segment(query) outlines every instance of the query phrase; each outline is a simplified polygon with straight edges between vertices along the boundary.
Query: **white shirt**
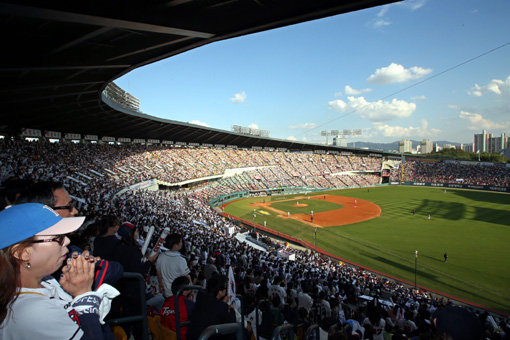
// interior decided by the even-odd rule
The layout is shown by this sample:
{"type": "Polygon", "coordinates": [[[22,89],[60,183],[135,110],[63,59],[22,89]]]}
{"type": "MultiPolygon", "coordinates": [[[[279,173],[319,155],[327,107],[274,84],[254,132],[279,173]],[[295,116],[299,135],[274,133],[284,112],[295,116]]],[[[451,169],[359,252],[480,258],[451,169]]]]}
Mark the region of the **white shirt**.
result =
{"type": "Polygon", "coordinates": [[[68,313],[72,309],[71,305],[72,297],[64,291],[58,282],[52,278],[48,278],[41,282],[44,288],[31,289],[29,288],[21,288],[19,295],[12,306],[12,311],[9,312],[0,330],[0,339],[5,340],[35,340],[53,339],[58,340],[79,339],[83,336],[83,332],[75,322],[71,318],[68,313]]]}
{"type": "Polygon", "coordinates": [[[164,296],[168,298],[173,295],[172,293],[171,286],[174,280],[178,277],[188,275],[190,271],[187,265],[186,259],[178,252],[172,251],[167,251],[159,256],[156,262],[156,268],[161,274],[162,279],[164,287],[164,296]]]}

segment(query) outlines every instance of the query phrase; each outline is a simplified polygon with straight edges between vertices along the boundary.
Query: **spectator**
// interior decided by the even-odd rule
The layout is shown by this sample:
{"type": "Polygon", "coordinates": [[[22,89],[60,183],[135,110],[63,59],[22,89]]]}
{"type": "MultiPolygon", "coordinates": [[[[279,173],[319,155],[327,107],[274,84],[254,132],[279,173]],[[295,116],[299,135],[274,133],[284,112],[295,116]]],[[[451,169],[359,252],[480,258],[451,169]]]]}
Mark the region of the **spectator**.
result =
{"type": "Polygon", "coordinates": [[[437,310],[432,316],[432,321],[441,337],[446,337],[453,340],[479,340],[482,336],[482,326],[479,319],[472,313],[463,307],[457,307],[449,306],[437,310]]]}
{"type": "Polygon", "coordinates": [[[186,260],[179,252],[183,245],[183,240],[181,234],[174,233],[166,237],[165,243],[165,247],[169,249],[160,256],[156,262],[156,266],[159,283],[166,298],[172,296],[172,283],[174,279],[180,276],[187,276],[190,281],[189,273],[190,273],[186,260]]]}
{"type": "MultiPolygon", "coordinates": [[[[151,263],[155,261],[158,255],[156,254],[144,261],[135,241],[138,237],[138,231],[132,224],[124,224],[119,227],[119,219],[115,216],[110,215],[104,217],[100,226],[102,234],[95,239],[94,252],[109,260],[119,262],[122,266],[125,272],[133,272],[138,273],[144,276],[148,274],[151,263]],[[117,238],[115,232],[116,230],[121,238],[117,238]]],[[[121,296],[116,300],[112,307],[112,314],[116,317],[122,317],[136,315],[140,309],[140,301],[139,286],[136,281],[128,280],[124,281],[120,281],[116,284],[116,288],[121,292],[121,296]]],[[[128,336],[132,333],[135,339],[142,339],[143,330],[138,322],[126,323],[121,325],[128,336]]]]}
{"type": "MultiPolygon", "coordinates": [[[[160,312],[161,318],[161,324],[175,332],[177,328],[176,325],[175,302],[175,296],[181,288],[191,283],[187,276],[180,276],[173,281],[172,286],[172,295],[170,298],[166,299],[160,312]]],[[[191,290],[185,290],[179,297],[178,303],[179,307],[179,321],[181,325],[190,319],[194,308],[194,303],[191,299],[193,295],[191,290]]],[[[181,326],[180,331],[182,340],[186,340],[186,335],[188,326],[181,326]]]]}
{"type": "MultiPolygon", "coordinates": [[[[209,326],[219,324],[235,322],[235,316],[233,311],[227,304],[228,301],[227,288],[228,279],[223,275],[215,275],[207,281],[207,292],[199,292],[197,298],[196,304],[191,319],[190,326],[188,330],[187,337],[188,340],[196,340],[203,330],[209,326]]],[[[220,336],[214,336],[210,339],[218,339],[223,338],[220,336]]]]}
{"type": "Polygon", "coordinates": [[[116,216],[112,215],[108,215],[103,217],[98,221],[97,226],[97,232],[98,236],[94,240],[94,247],[93,245],[94,254],[101,257],[105,259],[112,260],[117,247],[120,241],[119,237],[117,236],[117,232],[120,226],[120,219],[116,216]]]}
{"type": "Polygon", "coordinates": [[[55,339],[59,338],[104,339],[114,339],[107,326],[101,326],[100,322],[106,315],[109,308],[100,308],[101,301],[119,295],[115,289],[103,283],[98,292],[91,292],[94,275],[95,258],[85,254],[69,259],[59,283],[49,275],[59,269],[67,255],[69,239],[64,235],[79,228],[84,221],[84,217],[63,218],[43,204],[29,203],[9,207],[0,213],[0,232],[2,236],[0,243],[0,269],[2,284],[0,303],[0,339],[55,339]]]}

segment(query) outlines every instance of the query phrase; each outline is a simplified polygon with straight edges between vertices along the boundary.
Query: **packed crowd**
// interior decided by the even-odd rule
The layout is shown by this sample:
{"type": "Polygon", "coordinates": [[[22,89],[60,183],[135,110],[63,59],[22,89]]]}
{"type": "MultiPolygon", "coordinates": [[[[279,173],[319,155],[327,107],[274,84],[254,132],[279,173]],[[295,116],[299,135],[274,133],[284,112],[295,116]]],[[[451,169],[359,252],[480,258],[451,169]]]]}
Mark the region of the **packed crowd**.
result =
{"type": "MultiPolygon", "coordinates": [[[[3,140],[0,144],[1,163],[0,178],[12,176],[22,177],[28,175],[34,178],[49,176],[49,171],[40,171],[42,164],[51,164],[52,169],[59,166],[59,170],[50,171],[57,175],[70,176],[79,180],[89,177],[97,177],[97,172],[109,178],[111,185],[123,187],[154,178],[169,183],[177,183],[187,180],[223,174],[227,169],[247,169],[253,186],[268,188],[275,184],[298,186],[317,186],[321,184],[328,188],[346,185],[341,179],[333,180],[331,175],[349,171],[368,172],[380,171],[382,164],[382,158],[371,158],[352,155],[348,156],[329,154],[322,154],[209,148],[205,149],[195,148],[130,145],[66,144],[34,143],[19,141],[3,140]],[[24,155],[23,164],[19,164],[20,155],[24,155]]],[[[364,185],[365,181],[361,178],[358,185],[364,185]]]]}
{"type": "MultiPolygon", "coordinates": [[[[244,183],[239,178],[238,185],[264,181],[276,181],[283,172],[295,181],[294,173],[318,174],[328,168],[332,173],[363,167],[372,168],[381,167],[381,160],[342,156],[232,150],[218,150],[182,149],[144,151],[144,147],[93,146],[44,144],[4,141],[0,153],[2,177],[24,178],[37,182],[50,180],[66,182],[66,186],[52,185],[55,202],[47,204],[60,212],[88,217],[84,225],[72,238],[73,245],[112,262],[121,264],[125,271],[139,272],[149,279],[147,297],[151,312],[160,315],[162,325],[175,331],[175,303],[182,307],[184,318],[192,323],[180,332],[187,339],[195,339],[207,325],[239,321],[242,313],[246,319],[244,330],[248,337],[250,333],[268,340],[276,326],[291,322],[301,339],[311,324],[320,324],[320,333],[334,339],[356,338],[367,339],[435,339],[445,333],[456,339],[468,339],[465,332],[474,339],[485,337],[502,340],[510,333],[508,319],[494,317],[486,313],[453,306],[452,302],[432,296],[362,270],[342,264],[307,250],[290,249],[280,244],[283,249],[296,255],[296,261],[289,261],[275,252],[260,251],[238,241],[235,236],[243,230],[222,217],[207,203],[207,199],[216,193],[212,184],[192,193],[181,192],[129,190],[114,198],[119,190],[133,183],[161,175],[167,180],[178,181],[191,176],[206,176],[229,168],[268,165],[253,176],[245,174],[244,183]],[[150,226],[155,226],[157,236],[166,228],[170,229],[163,252],[142,256],[140,246],[150,226]],[[227,294],[227,274],[231,268],[243,308],[227,294]],[[175,294],[180,288],[191,283],[206,288],[196,293],[186,292],[176,303],[175,294]],[[62,190],[83,201],[78,211],[69,198],[65,203],[56,203],[63,194],[62,190]],[[447,320],[462,314],[464,321],[453,325],[447,320]],[[111,177],[105,168],[116,174],[111,177]]],[[[34,202],[42,195],[35,195],[36,187],[29,182],[4,181],[5,197],[12,203],[34,202]]],[[[137,301],[134,286],[113,284],[122,294],[113,300],[111,317],[125,315],[137,301]],[[117,308],[115,301],[120,301],[122,308],[117,308]]],[[[143,331],[137,323],[124,325],[124,331],[138,339],[143,331]]],[[[68,291],[71,297],[66,298],[75,305],[82,295],[68,291]]],[[[350,179],[356,185],[364,185],[357,176],[350,179]]],[[[86,326],[86,312],[77,316],[86,326]]],[[[376,175],[367,175],[366,182],[375,181],[376,175]]],[[[64,280],[60,285],[67,291],[70,285],[64,280]]],[[[326,177],[314,176],[328,181],[337,176],[326,177]]],[[[85,261],[78,255],[72,261],[85,261]]],[[[102,329],[95,319],[95,330],[102,329]]],[[[64,269],[64,277],[73,274],[64,269]]],[[[83,330],[86,339],[91,330],[83,330]]],[[[154,237],[149,248],[156,246],[154,237]]],[[[74,262],[64,268],[74,268],[74,262]]]]}
{"type": "MultiPolygon", "coordinates": [[[[431,162],[412,160],[405,162],[403,175],[405,181],[440,183],[444,184],[449,183],[477,185],[484,185],[506,187],[510,187],[510,168],[503,165],[482,165],[476,164],[470,165],[457,162],[431,162]]],[[[401,169],[393,169],[391,173],[392,180],[400,180],[401,174],[401,169]]]]}

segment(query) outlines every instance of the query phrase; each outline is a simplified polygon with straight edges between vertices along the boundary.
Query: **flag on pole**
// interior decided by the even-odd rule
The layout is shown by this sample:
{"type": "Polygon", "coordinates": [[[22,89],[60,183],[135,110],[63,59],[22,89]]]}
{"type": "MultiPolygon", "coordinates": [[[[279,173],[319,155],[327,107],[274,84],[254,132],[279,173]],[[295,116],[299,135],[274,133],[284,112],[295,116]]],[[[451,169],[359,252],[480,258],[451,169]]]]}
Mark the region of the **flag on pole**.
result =
{"type": "Polygon", "coordinates": [[[228,280],[227,295],[230,296],[229,302],[233,302],[236,297],[236,287],[235,280],[232,268],[232,266],[229,267],[228,276],[228,280]]]}

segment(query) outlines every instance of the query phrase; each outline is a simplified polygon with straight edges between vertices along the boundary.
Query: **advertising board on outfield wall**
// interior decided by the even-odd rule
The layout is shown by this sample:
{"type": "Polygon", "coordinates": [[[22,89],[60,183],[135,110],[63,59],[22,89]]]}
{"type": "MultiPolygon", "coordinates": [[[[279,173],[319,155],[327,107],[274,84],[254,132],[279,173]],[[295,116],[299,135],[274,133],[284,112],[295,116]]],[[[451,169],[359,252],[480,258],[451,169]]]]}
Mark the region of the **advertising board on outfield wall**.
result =
{"type": "Polygon", "coordinates": [[[398,185],[421,186],[436,187],[453,188],[470,189],[479,190],[483,190],[501,192],[510,192],[510,188],[504,187],[493,186],[481,185],[457,184],[453,183],[439,183],[417,182],[402,182],[395,181],[388,183],[391,185],[398,185]]]}

